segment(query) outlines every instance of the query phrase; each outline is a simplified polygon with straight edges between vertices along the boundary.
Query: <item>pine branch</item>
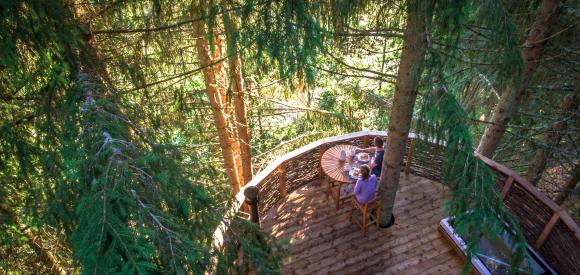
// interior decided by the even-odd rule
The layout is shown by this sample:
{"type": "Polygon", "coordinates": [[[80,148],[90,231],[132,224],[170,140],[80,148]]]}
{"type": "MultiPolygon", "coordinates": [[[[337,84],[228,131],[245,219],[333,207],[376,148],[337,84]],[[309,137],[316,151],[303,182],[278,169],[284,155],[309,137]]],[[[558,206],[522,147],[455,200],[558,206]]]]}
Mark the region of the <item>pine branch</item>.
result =
{"type": "Polygon", "coordinates": [[[1,204],[0,205],[0,213],[4,214],[12,223],[17,225],[18,227],[26,237],[26,242],[35,252],[39,257],[44,264],[46,268],[55,274],[59,274],[63,275],[68,274],[64,268],[61,265],[58,259],[54,256],[53,252],[46,248],[42,243],[40,239],[29,227],[22,223],[18,217],[15,212],[1,204]]]}
{"type": "Polygon", "coordinates": [[[395,84],[396,81],[386,79],[382,77],[378,77],[362,75],[354,75],[331,70],[315,65],[311,66],[317,69],[328,73],[334,75],[338,75],[346,77],[363,78],[376,80],[385,82],[395,84]]]}
{"type": "MultiPolygon", "coordinates": [[[[394,79],[398,78],[397,77],[397,75],[389,74],[384,73],[368,69],[354,67],[354,66],[348,64],[335,56],[325,49],[323,49],[322,52],[329,56],[338,63],[350,69],[357,71],[365,72],[370,73],[384,77],[394,79]]],[[[393,80],[389,81],[386,82],[392,83],[396,82],[393,80]]]]}
{"type": "MultiPolygon", "coordinates": [[[[141,33],[145,32],[146,33],[165,31],[180,27],[186,25],[210,19],[214,18],[214,16],[222,15],[223,13],[227,13],[241,10],[247,8],[243,5],[241,6],[224,9],[220,9],[220,11],[214,14],[211,14],[177,22],[172,24],[150,28],[121,29],[117,29],[99,30],[92,31],[92,34],[97,35],[122,34],[141,33]]],[[[270,2],[268,1],[264,1],[260,2],[254,3],[254,5],[260,5],[270,2]]]]}

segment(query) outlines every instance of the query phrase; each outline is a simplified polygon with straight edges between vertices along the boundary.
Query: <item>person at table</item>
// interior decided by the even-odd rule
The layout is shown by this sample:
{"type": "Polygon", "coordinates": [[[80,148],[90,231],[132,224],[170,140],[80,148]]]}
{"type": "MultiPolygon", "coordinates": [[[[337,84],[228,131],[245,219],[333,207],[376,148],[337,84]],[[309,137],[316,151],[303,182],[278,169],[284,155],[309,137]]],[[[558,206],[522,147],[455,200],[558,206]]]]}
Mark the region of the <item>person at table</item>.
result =
{"type": "Polygon", "coordinates": [[[374,140],[375,147],[366,148],[362,149],[356,149],[356,153],[363,152],[370,153],[374,153],[375,155],[371,160],[369,164],[369,166],[371,170],[371,174],[377,176],[375,177],[380,177],[381,173],[382,163],[384,155],[384,144],[383,140],[379,137],[375,137],[374,140]]]}
{"type": "Polygon", "coordinates": [[[377,183],[377,177],[370,174],[370,167],[367,165],[363,165],[360,167],[361,173],[361,177],[357,181],[355,185],[354,192],[356,199],[360,204],[364,204],[374,199],[375,198],[375,194],[377,183]]]}

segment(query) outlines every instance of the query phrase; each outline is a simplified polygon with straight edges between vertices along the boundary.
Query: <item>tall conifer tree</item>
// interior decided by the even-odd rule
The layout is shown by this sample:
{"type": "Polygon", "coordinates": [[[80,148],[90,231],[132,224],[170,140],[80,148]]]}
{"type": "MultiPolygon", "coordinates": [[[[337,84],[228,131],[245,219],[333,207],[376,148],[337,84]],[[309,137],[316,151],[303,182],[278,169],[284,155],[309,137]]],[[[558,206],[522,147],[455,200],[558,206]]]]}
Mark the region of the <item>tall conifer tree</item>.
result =
{"type": "Polygon", "coordinates": [[[523,54],[524,56],[524,69],[521,79],[516,79],[507,85],[494,111],[491,119],[491,123],[487,126],[478,146],[477,151],[483,155],[491,158],[495,150],[498,146],[509,122],[518,108],[521,100],[525,93],[531,78],[539,63],[545,45],[549,39],[551,29],[558,17],[560,12],[560,4],[558,0],[543,0],[539,11],[524,44],[523,54]]]}
{"type": "MultiPolygon", "coordinates": [[[[215,51],[213,57],[211,51],[212,45],[210,45],[206,35],[214,35],[214,31],[209,31],[204,28],[206,25],[205,20],[200,20],[193,23],[194,27],[194,33],[197,39],[196,46],[198,58],[203,69],[205,84],[211,107],[221,149],[224,164],[229,181],[232,188],[232,194],[238,193],[240,189],[240,176],[238,167],[242,163],[236,163],[236,155],[239,145],[233,147],[233,143],[237,142],[233,136],[228,119],[226,109],[227,102],[226,97],[227,79],[224,71],[221,53],[221,48],[215,51]]],[[[194,5],[192,15],[203,18],[202,5],[194,5]]]]}
{"type": "Polygon", "coordinates": [[[388,131],[387,144],[387,149],[382,166],[382,174],[379,182],[382,199],[380,225],[384,227],[389,226],[394,222],[393,209],[399,181],[401,166],[407,143],[408,135],[411,124],[414,106],[418,91],[422,65],[427,41],[426,24],[431,21],[433,6],[432,1],[419,1],[411,0],[406,3],[407,18],[398,75],[388,131]]]}

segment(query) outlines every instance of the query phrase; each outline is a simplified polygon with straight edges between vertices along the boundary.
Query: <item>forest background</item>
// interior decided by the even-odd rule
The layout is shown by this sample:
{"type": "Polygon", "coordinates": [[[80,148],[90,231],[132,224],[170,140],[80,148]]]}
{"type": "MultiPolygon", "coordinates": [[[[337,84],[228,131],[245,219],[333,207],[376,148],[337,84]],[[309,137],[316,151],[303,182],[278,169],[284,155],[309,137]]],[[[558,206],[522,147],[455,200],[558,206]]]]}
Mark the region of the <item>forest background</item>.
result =
{"type": "MultiPolygon", "coordinates": [[[[404,1],[247,1],[38,1],[2,1],[0,39],[0,112],[2,116],[0,136],[0,232],[0,267],[7,272],[71,271],[140,272],[155,270],[178,272],[225,268],[233,261],[230,255],[221,255],[221,264],[214,266],[210,237],[231,202],[231,195],[278,156],[313,141],[330,136],[367,129],[386,130],[389,125],[402,51],[408,3],[404,1]]],[[[577,182],[580,177],[578,140],[579,34],[578,1],[483,1],[464,5],[460,11],[440,8],[434,14],[426,67],[421,78],[410,131],[422,132],[416,121],[424,117],[423,106],[427,105],[434,76],[457,100],[465,114],[464,121],[472,140],[479,141],[491,124],[497,105],[508,100],[510,82],[527,68],[524,60],[508,60],[510,51],[521,55],[546,2],[556,2],[557,15],[544,22],[548,30],[540,42],[543,46],[521,93],[506,122],[505,134],[494,134],[501,143],[490,151],[493,159],[524,175],[557,202],[565,205],[574,217],[580,218],[577,182]],[[484,5],[497,12],[480,17],[484,5]],[[451,22],[447,31],[439,22],[451,22]]],[[[272,240],[265,235],[249,242],[257,247],[253,258],[256,270],[277,270],[276,253],[268,253],[272,240]]],[[[243,231],[257,229],[245,223],[243,231]]]]}

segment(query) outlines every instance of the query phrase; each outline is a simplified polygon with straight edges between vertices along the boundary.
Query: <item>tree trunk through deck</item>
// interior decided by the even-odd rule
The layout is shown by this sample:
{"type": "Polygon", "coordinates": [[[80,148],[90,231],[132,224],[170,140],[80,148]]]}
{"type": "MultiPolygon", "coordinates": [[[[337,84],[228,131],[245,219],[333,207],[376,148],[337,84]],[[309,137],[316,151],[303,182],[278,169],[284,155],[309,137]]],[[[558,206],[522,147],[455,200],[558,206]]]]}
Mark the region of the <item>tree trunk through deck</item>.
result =
{"type": "Polygon", "coordinates": [[[391,113],[387,139],[387,150],[385,158],[382,164],[382,171],[380,181],[380,193],[382,197],[382,201],[380,217],[380,227],[386,227],[390,226],[396,194],[398,188],[400,172],[412,118],[412,114],[416,98],[424,52],[426,44],[426,20],[428,15],[423,5],[427,5],[431,1],[413,0],[408,2],[407,7],[408,12],[404,40],[404,47],[402,51],[399,68],[395,94],[391,113]]]}
{"type": "Polygon", "coordinates": [[[543,0],[540,10],[525,42],[523,51],[524,59],[524,69],[521,81],[515,83],[509,86],[507,90],[503,92],[499,102],[493,112],[491,123],[487,126],[476,151],[490,159],[498,146],[510,120],[518,108],[521,100],[526,91],[529,82],[537,66],[550,33],[551,26],[556,22],[560,12],[559,1],[555,0],[543,0]]]}
{"type": "Polygon", "coordinates": [[[225,92],[223,82],[225,79],[223,72],[223,63],[220,62],[213,64],[215,61],[211,57],[208,43],[204,29],[204,22],[195,21],[194,24],[194,31],[197,38],[196,45],[198,57],[203,68],[203,72],[205,84],[217,130],[218,136],[226,173],[232,187],[232,194],[238,193],[240,189],[240,184],[238,172],[235,161],[234,150],[230,133],[228,133],[228,121],[226,117],[224,105],[225,92]]]}
{"type": "MultiPolygon", "coordinates": [[[[230,73],[230,80],[232,84],[234,109],[235,109],[235,126],[239,143],[240,153],[241,168],[243,175],[240,183],[242,186],[248,183],[253,178],[250,143],[250,138],[248,132],[248,126],[246,117],[245,100],[244,98],[245,88],[242,70],[242,61],[238,51],[237,44],[234,42],[227,45],[233,48],[228,51],[232,53],[236,55],[228,57],[230,73]]],[[[228,23],[232,29],[226,28],[226,36],[233,36],[232,32],[237,30],[236,22],[227,17],[228,23]]]]}
{"type": "Polygon", "coordinates": [[[575,116],[575,112],[578,106],[578,101],[579,97],[575,92],[565,97],[563,102],[562,111],[557,117],[557,122],[551,126],[544,139],[544,144],[537,149],[533,159],[527,171],[527,178],[532,184],[537,185],[537,184],[541,178],[546,165],[547,158],[548,158],[545,146],[549,151],[551,147],[557,147],[561,141],[562,137],[566,135],[567,127],[567,121],[575,116]]]}

